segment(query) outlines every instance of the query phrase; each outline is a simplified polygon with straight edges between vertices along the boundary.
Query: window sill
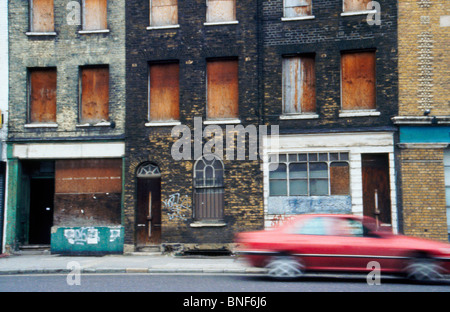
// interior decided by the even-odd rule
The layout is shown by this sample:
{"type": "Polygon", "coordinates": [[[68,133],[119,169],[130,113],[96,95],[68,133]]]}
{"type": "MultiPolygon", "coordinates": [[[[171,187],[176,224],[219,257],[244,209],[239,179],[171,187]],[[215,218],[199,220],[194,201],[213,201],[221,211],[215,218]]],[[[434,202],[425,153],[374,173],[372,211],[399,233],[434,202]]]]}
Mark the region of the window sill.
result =
{"type": "Polygon", "coordinates": [[[343,12],[339,15],[343,16],[347,16],[364,15],[377,13],[377,10],[364,10],[362,11],[345,12],[343,12]]]}
{"type": "Polygon", "coordinates": [[[26,32],[25,34],[28,36],[55,36],[58,34],[55,32],[26,32]]]}
{"type": "Polygon", "coordinates": [[[372,110],[357,110],[353,111],[349,110],[350,111],[340,111],[339,113],[339,117],[364,117],[379,116],[382,114],[378,111],[372,110]]]}
{"type": "Polygon", "coordinates": [[[290,17],[282,17],[281,20],[284,21],[293,21],[306,20],[310,20],[315,19],[315,16],[313,15],[309,15],[307,16],[290,17]]]}
{"type": "Polygon", "coordinates": [[[153,122],[149,122],[145,123],[145,127],[151,127],[168,126],[174,126],[181,125],[181,122],[179,121],[151,121],[153,122]]]}
{"type": "Polygon", "coordinates": [[[57,128],[58,126],[58,124],[56,123],[32,123],[30,124],[25,124],[24,127],[27,128],[32,128],[30,129],[37,128],[57,128]]]}
{"type": "Polygon", "coordinates": [[[173,29],[180,28],[180,25],[179,24],[175,24],[173,25],[156,26],[149,26],[145,29],[150,30],[168,29],[173,29]]]}
{"type": "Polygon", "coordinates": [[[93,124],[89,123],[79,124],[76,125],[77,128],[82,128],[99,127],[111,127],[111,122],[107,121],[103,121],[93,124]]]}
{"type": "Polygon", "coordinates": [[[211,120],[207,120],[203,121],[203,124],[208,125],[225,124],[240,124],[241,122],[241,120],[239,119],[219,119],[215,120],[213,119],[209,119],[211,120]]]}
{"type": "Polygon", "coordinates": [[[225,222],[221,221],[196,221],[192,223],[191,222],[190,227],[198,228],[201,227],[225,227],[227,224],[225,222]]]}
{"type": "Polygon", "coordinates": [[[215,22],[207,22],[203,23],[203,25],[208,26],[222,25],[226,25],[239,24],[239,21],[235,20],[236,21],[231,21],[215,22]]]}
{"type": "Polygon", "coordinates": [[[280,120],[289,120],[306,119],[318,119],[319,117],[319,115],[314,113],[309,114],[305,113],[303,114],[288,114],[280,115],[280,120]]]}
{"type": "Polygon", "coordinates": [[[95,34],[108,33],[111,31],[108,29],[105,29],[101,30],[81,30],[77,32],[80,34],[95,34]]]}

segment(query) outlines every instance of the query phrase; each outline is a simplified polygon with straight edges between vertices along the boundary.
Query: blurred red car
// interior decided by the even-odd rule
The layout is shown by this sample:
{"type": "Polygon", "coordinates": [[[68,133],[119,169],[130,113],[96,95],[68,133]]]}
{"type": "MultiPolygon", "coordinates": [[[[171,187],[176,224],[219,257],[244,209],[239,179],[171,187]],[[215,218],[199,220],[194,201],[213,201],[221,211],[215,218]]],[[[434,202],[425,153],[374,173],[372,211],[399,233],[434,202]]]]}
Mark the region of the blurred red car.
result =
{"type": "Polygon", "coordinates": [[[397,273],[405,274],[409,278],[419,280],[433,280],[442,278],[444,274],[450,274],[450,244],[446,243],[394,234],[390,231],[379,229],[376,219],[352,215],[320,214],[322,215],[301,215],[293,217],[278,227],[268,230],[240,233],[236,235],[237,248],[235,252],[245,258],[253,267],[266,267],[269,276],[279,278],[293,278],[301,276],[305,271],[326,271],[371,272],[375,267],[368,263],[375,261],[379,263],[380,272],[392,274],[397,273]]]}

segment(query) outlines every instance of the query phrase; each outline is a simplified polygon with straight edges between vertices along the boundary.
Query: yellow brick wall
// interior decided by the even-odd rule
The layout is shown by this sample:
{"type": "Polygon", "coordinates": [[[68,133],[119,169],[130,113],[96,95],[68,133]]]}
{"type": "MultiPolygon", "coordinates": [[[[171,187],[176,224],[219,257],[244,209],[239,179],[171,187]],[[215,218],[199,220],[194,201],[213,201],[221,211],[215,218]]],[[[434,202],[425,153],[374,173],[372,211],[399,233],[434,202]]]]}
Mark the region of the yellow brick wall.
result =
{"type": "Polygon", "coordinates": [[[402,185],[403,223],[403,231],[405,235],[409,235],[428,238],[448,242],[446,217],[444,171],[443,162],[443,149],[439,148],[428,149],[420,148],[407,148],[400,151],[402,185]]]}
{"type": "Polygon", "coordinates": [[[441,17],[450,15],[450,1],[446,0],[399,0],[398,40],[399,54],[399,116],[422,116],[425,109],[431,109],[431,115],[450,115],[450,55],[449,51],[450,41],[450,26],[444,27],[440,24],[441,17]]]}

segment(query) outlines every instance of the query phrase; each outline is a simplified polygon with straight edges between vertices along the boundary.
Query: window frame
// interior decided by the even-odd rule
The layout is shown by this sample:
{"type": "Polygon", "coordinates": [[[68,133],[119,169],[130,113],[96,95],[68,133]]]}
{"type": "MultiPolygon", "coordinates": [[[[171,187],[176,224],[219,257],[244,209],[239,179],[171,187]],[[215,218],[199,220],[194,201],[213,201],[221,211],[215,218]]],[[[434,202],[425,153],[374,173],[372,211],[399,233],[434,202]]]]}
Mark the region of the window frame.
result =
{"type": "MultiPolygon", "coordinates": [[[[377,72],[376,68],[377,64],[376,59],[376,50],[371,49],[369,50],[357,50],[341,51],[340,56],[340,106],[339,117],[347,117],[370,116],[378,116],[381,114],[378,110],[377,101],[377,72]],[[343,77],[344,67],[344,63],[343,58],[348,55],[367,54],[369,53],[372,54],[373,60],[373,91],[373,108],[363,108],[359,107],[349,108],[344,108],[344,103],[345,99],[344,92],[344,81],[343,77]]],[[[358,84],[358,88],[360,87],[358,84]]]]}
{"type": "Polygon", "coordinates": [[[52,1],[52,29],[50,30],[43,30],[45,31],[35,29],[34,20],[35,0],[31,0],[29,3],[29,31],[25,34],[30,36],[35,35],[56,35],[55,28],[55,12],[54,1],[52,1]]]}
{"type": "Polygon", "coordinates": [[[108,22],[108,0],[104,0],[106,1],[106,9],[105,7],[106,12],[105,21],[105,28],[97,29],[87,29],[86,22],[87,18],[86,17],[86,12],[88,11],[86,8],[86,1],[90,1],[88,0],[82,0],[81,17],[81,28],[82,28],[79,32],[79,34],[86,34],[105,33],[109,33],[108,22]]]}
{"type": "Polygon", "coordinates": [[[178,28],[180,27],[179,22],[178,2],[178,0],[177,0],[176,9],[176,23],[170,24],[158,25],[154,25],[152,20],[153,16],[153,1],[155,0],[149,0],[149,25],[147,28],[147,30],[157,29],[174,28],[178,28]]]}
{"type": "Polygon", "coordinates": [[[280,117],[281,119],[302,118],[302,116],[312,118],[318,118],[317,109],[317,97],[316,93],[317,89],[316,65],[315,54],[302,54],[298,55],[284,55],[282,58],[282,113],[280,117]],[[304,101],[303,94],[304,80],[302,79],[304,64],[312,61],[312,65],[311,67],[313,72],[309,74],[314,76],[313,80],[313,88],[311,88],[307,91],[313,91],[314,103],[310,106],[314,106],[314,110],[304,110],[303,107],[304,101]],[[295,99],[297,105],[287,102],[290,100],[287,95],[287,82],[291,77],[287,77],[288,73],[286,72],[293,65],[287,64],[291,62],[298,62],[298,70],[295,74],[298,79],[297,81],[299,90],[298,91],[299,95],[297,99],[295,99]],[[297,111],[287,111],[287,107],[298,106],[297,111]]]}
{"type": "Polygon", "coordinates": [[[89,65],[79,66],[79,100],[78,111],[79,109],[78,116],[79,124],[77,127],[89,126],[93,125],[94,126],[111,126],[110,119],[111,112],[110,107],[111,91],[110,66],[107,64],[99,64],[97,65],[89,65]],[[96,69],[94,68],[101,69],[99,68],[107,69],[108,73],[108,114],[107,119],[89,120],[83,118],[83,71],[85,69],[96,69]]]}
{"type": "Polygon", "coordinates": [[[206,0],[206,10],[204,26],[212,25],[216,25],[237,24],[239,23],[237,19],[237,11],[236,0],[229,0],[230,2],[232,1],[233,3],[233,10],[232,14],[233,18],[229,20],[219,20],[221,21],[215,20],[209,20],[211,19],[209,9],[210,5],[209,4],[210,1],[218,1],[216,0],[206,0]]]}
{"type": "Polygon", "coordinates": [[[27,122],[25,126],[30,128],[35,127],[57,127],[57,96],[58,84],[57,79],[58,75],[57,71],[57,67],[34,67],[28,68],[27,75],[27,117],[27,122]],[[32,100],[33,89],[32,82],[32,73],[38,71],[54,71],[55,75],[55,88],[54,92],[55,92],[54,98],[55,104],[54,102],[55,107],[54,108],[55,112],[54,116],[54,120],[50,121],[32,121],[32,113],[33,115],[32,108],[33,105],[32,100]]]}
{"type": "Polygon", "coordinates": [[[176,125],[180,124],[180,75],[180,64],[178,60],[170,60],[172,61],[158,62],[148,62],[148,91],[147,108],[148,110],[147,115],[148,121],[145,126],[162,125],[176,125]],[[178,115],[176,119],[157,120],[153,120],[151,114],[151,66],[163,66],[165,65],[178,65],[178,99],[177,97],[178,103],[178,115]]]}
{"type": "MultiPolygon", "coordinates": [[[[287,5],[286,7],[286,2],[290,0],[283,0],[283,14],[282,21],[292,21],[301,20],[314,19],[315,17],[313,14],[313,8],[312,4],[313,0],[301,0],[309,3],[307,6],[311,7],[309,9],[309,14],[305,15],[300,15],[288,17],[286,13],[287,5]]],[[[296,6],[299,7],[301,6],[296,6]]]]}
{"type": "Polygon", "coordinates": [[[269,197],[285,196],[300,196],[304,197],[319,196],[349,196],[351,192],[350,184],[351,186],[350,166],[349,151],[331,151],[323,152],[317,151],[319,152],[289,152],[269,155],[269,168],[268,177],[269,197]],[[332,194],[331,168],[333,163],[347,163],[348,170],[349,174],[348,179],[348,194],[332,194]],[[291,181],[302,180],[296,177],[292,178],[290,166],[292,164],[306,164],[307,168],[306,175],[306,185],[307,189],[305,194],[292,194],[291,187],[291,181]],[[281,179],[271,178],[271,174],[270,165],[281,164],[286,165],[286,179],[281,179]],[[327,177],[312,177],[310,165],[313,164],[320,164],[325,162],[327,166],[327,177]],[[327,193],[325,194],[312,193],[311,180],[327,180],[327,193]],[[286,190],[285,195],[281,194],[282,195],[273,194],[270,187],[271,181],[278,181],[280,180],[286,180],[286,190]],[[331,159],[331,154],[338,154],[338,159],[331,159]],[[316,155],[317,157],[315,161],[312,155],[316,155]],[[325,161],[324,157],[325,153],[327,156],[325,161]],[[305,160],[300,157],[306,157],[306,160],[305,160]],[[297,159],[293,159],[294,155],[297,159]]]}
{"type": "Polygon", "coordinates": [[[225,193],[225,167],[223,162],[220,158],[213,154],[204,155],[195,161],[193,168],[193,190],[194,196],[193,219],[200,222],[205,221],[214,221],[223,220],[224,216],[225,202],[224,203],[225,193]],[[207,211],[207,214],[213,215],[213,217],[199,216],[199,200],[197,195],[203,193],[203,191],[209,191],[211,195],[219,197],[214,199],[214,203],[220,205],[215,212],[212,207],[206,207],[207,211]],[[213,183],[209,184],[205,181],[207,167],[211,167],[213,171],[213,183]],[[202,178],[199,179],[198,172],[202,172],[202,178]],[[216,170],[221,170],[220,175],[216,175],[216,170]],[[216,163],[218,164],[219,168],[215,168],[212,166],[216,163]],[[204,167],[199,169],[198,166],[203,163],[204,167]],[[209,164],[206,162],[212,162],[209,164]]]}

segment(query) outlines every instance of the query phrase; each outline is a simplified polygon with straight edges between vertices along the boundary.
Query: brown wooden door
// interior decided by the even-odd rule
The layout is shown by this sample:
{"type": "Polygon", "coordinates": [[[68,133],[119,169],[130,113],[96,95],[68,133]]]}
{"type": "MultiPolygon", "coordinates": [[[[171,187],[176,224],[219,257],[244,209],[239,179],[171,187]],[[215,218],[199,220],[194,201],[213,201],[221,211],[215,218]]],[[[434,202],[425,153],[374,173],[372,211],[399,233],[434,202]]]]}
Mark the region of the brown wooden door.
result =
{"type": "Polygon", "coordinates": [[[390,190],[389,167],[389,161],[388,154],[362,154],[363,202],[363,215],[375,218],[382,224],[391,225],[391,209],[390,190]]]}
{"type": "Polygon", "coordinates": [[[161,233],[161,182],[160,178],[138,178],[137,189],[137,194],[138,200],[137,207],[136,230],[136,241],[138,246],[152,245],[160,243],[161,233]]]}

